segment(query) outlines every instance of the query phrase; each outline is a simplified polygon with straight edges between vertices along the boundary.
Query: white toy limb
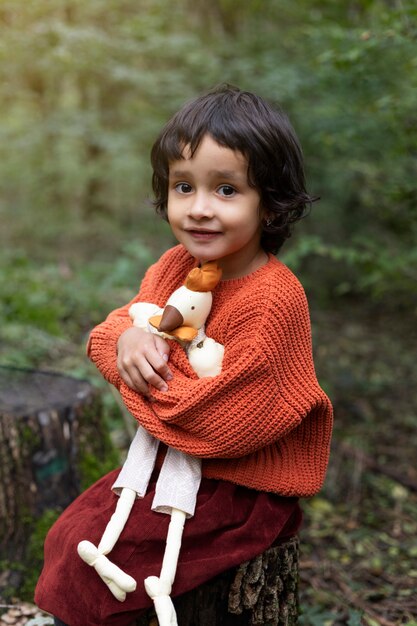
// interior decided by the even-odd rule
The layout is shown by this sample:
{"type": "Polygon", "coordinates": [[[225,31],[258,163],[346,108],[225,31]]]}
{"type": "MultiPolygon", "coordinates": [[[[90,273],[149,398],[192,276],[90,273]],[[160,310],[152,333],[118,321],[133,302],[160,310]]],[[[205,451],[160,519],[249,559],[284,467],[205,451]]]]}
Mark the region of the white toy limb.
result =
{"type": "Polygon", "coordinates": [[[159,441],[139,425],[128,451],[127,457],[119,474],[111,488],[115,493],[120,494],[123,488],[128,487],[136,491],[138,497],[144,497],[146,493],[151,475],[154,468],[159,445],[159,441]]]}
{"type": "Polygon", "coordinates": [[[213,339],[209,338],[204,335],[203,339],[193,341],[187,351],[187,355],[191,366],[197,374],[199,378],[218,375],[221,370],[221,366],[224,353],[224,346],[213,339]]]}
{"type": "Polygon", "coordinates": [[[123,530],[132,508],[134,502],[137,496],[136,491],[129,488],[123,488],[117,503],[116,508],[107,525],[98,546],[98,552],[104,555],[108,554],[113,548],[123,530]]]}
{"type": "Polygon", "coordinates": [[[136,590],[136,581],[111,562],[105,555],[101,554],[95,546],[90,541],[83,541],[78,544],[77,550],[80,557],[88,564],[93,567],[101,578],[109,588],[113,595],[120,601],[124,601],[126,597],[126,593],[136,590]]]}
{"type": "Polygon", "coordinates": [[[168,580],[172,584],[174,580],[177,567],[179,554],[181,546],[182,537],[185,519],[185,514],[182,510],[173,509],[171,515],[171,519],[168,532],[165,551],[161,571],[160,577],[163,581],[168,580]]]}
{"type": "Polygon", "coordinates": [[[171,515],[171,519],[168,531],[165,551],[160,575],[159,577],[151,576],[145,580],[145,589],[153,601],[160,626],[177,626],[177,621],[175,611],[170,595],[175,576],[181,547],[184,524],[187,515],[182,511],[177,509],[173,509],[171,515]]]}
{"type": "Polygon", "coordinates": [[[111,551],[118,539],[130,514],[131,509],[136,498],[136,492],[128,488],[123,489],[117,504],[116,509],[107,526],[99,544],[98,548],[88,541],[82,541],[78,544],[77,549],[79,555],[85,563],[93,567],[114,596],[118,601],[124,601],[126,597],[126,593],[136,590],[136,581],[108,559],[105,555],[111,551]]]}
{"type": "Polygon", "coordinates": [[[126,600],[126,593],[136,590],[136,581],[108,559],[105,555],[111,551],[118,539],[125,525],[136,497],[136,492],[126,487],[122,492],[117,504],[115,511],[107,525],[98,547],[94,546],[91,542],[84,540],[78,544],[77,549],[79,555],[83,561],[94,568],[103,581],[117,600],[122,601],[126,600]]]}
{"type": "Polygon", "coordinates": [[[148,331],[148,321],[151,316],[162,314],[163,310],[155,304],[151,303],[139,302],[138,303],[132,304],[129,308],[129,314],[135,327],[142,328],[148,331]]]}
{"type": "Polygon", "coordinates": [[[126,597],[126,591],[132,591],[130,582],[129,588],[125,589],[121,588],[118,581],[121,573],[130,581],[136,582],[108,559],[104,561],[98,557],[109,553],[117,542],[129,516],[136,497],[141,497],[145,495],[151,473],[154,467],[159,442],[140,426],[130,447],[127,461],[112,488],[120,495],[114,512],[107,525],[97,549],[92,543],[83,541],[78,546],[78,553],[85,562],[94,567],[115,597],[120,601],[124,601],[126,597]],[[118,480],[121,480],[122,487],[118,487],[118,480]],[[105,563],[105,576],[102,572],[105,563]],[[142,469],[138,472],[138,466],[142,469]]]}
{"type": "Polygon", "coordinates": [[[152,510],[163,513],[171,514],[172,509],[179,509],[185,513],[187,518],[194,516],[198,490],[201,482],[201,459],[181,452],[173,448],[168,447],[164,461],[160,471],[156,485],[155,494],[152,504],[152,510]]]}

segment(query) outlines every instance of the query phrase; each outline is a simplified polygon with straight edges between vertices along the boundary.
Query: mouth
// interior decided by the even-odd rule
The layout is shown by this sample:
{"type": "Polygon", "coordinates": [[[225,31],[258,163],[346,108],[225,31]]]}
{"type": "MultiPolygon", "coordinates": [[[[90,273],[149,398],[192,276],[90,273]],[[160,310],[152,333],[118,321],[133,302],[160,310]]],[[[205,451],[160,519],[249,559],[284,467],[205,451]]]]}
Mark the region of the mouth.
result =
{"type": "Polygon", "coordinates": [[[220,233],[222,232],[206,229],[185,229],[188,234],[195,239],[200,240],[206,240],[208,241],[213,239],[222,234],[220,233]]]}

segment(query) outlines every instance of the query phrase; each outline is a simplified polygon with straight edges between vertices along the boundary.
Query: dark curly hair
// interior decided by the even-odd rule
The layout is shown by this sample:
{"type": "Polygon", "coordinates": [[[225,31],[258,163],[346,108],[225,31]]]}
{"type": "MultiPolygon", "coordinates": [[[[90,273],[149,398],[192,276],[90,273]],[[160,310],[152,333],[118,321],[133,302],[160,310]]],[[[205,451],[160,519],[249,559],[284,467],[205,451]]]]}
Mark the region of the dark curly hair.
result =
{"type": "Polygon", "coordinates": [[[207,133],[221,145],[242,153],[248,161],[248,183],[260,193],[262,207],[265,217],[261,238],[261,246],[268,252],[276,253],[291,234],[292,225],[306,214],[315,199],[306,192],[302,151],[294,130],[285,114],[279,109],[271,106],[264,100],[254,94],[229,85],[222,85],[185,104],[166,124],[153,146],[151,153],[153,172],[152,185],[155,196],[154,205],[158,214],[167,219],[169,164],[182,158],[182,152],[185,146],[190,146],[192,156],[207,133]]]}

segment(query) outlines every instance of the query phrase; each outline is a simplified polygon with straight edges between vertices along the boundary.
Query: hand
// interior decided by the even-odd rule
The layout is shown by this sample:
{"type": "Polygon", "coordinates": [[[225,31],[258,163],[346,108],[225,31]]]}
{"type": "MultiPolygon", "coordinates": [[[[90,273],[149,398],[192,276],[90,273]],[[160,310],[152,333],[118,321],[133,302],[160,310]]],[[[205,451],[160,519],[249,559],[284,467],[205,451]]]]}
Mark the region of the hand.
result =
{"type": "Polygon", "coordinates": [[[168,342],[161,337],[136,327],[132,327],[125,331],[119,338],[117,345],[118,351],[117,368],[122,379],[129,387],[141,393],[151,400],[150,384],[161,391],[168,391],[167,382],[173,378],[167,362],[169,358],[170,348],[168,342]]]}

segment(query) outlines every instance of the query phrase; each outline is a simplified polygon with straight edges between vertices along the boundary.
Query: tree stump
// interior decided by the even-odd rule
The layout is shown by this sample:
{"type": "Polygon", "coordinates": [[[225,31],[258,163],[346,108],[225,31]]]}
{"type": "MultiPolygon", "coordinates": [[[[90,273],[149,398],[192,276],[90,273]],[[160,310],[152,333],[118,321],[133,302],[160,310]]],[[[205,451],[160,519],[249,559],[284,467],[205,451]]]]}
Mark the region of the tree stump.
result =
{"type": "MultiPolygon", "coordinates": [[[[262,554],[232,570],[227,571],[188,593],[173,599],[177,614],[179,626],[294,626],[298,621],[298,566],[299,544],[297,536],[289,540],[267,550],[262,554]]],[[[158,626],[154,611],[151,609],[137,620],[135,626],[158,626]]]]}
{"type": "MultiPolygon", "coordinates": [[[[48,509],[64,509],[86,486],[82,484],[84,464],[90,462],[97,464],[108,462],[112,452],[109,437],[102,417],[103,413],[98,395],[87,381],[53,373],[13,368],[0,367],[0,561],[8,563],[22,563],[25,559],[27,544],[34,522],[48,509]]],[[[113,455],[112,461],[117,464],[113,455]]],[[[99,476],[103,473],[100,467],[99,476]]]]}

